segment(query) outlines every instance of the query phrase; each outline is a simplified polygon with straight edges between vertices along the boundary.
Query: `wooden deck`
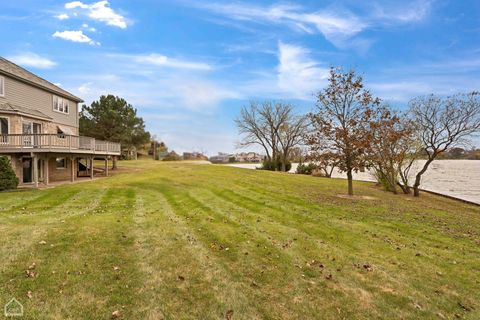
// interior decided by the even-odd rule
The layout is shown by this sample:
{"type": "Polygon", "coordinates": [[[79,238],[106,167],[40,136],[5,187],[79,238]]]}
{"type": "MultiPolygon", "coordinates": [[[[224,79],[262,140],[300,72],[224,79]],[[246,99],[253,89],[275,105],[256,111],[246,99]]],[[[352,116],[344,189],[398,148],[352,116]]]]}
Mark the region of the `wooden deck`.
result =
{"type": "Polygon", "coordinates": [[[88,137],[60,134],[8,134],[6,135],[0,135],[0,154],[11,153],[23,153],[27,152],[42,153],[50,153],[54,152],[61,153],[100,155],[104,156],[109,155],[121,155],[121,148],[120,144],[107,141],[103,141],[88,137]]]}

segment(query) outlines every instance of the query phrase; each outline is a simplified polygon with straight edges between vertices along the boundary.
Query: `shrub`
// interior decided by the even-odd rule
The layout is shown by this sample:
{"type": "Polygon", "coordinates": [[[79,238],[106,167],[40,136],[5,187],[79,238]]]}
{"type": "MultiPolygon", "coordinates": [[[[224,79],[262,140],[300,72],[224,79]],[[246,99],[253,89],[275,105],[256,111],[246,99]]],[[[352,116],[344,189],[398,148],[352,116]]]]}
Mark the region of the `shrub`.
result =
{"type": "Polygon", "coordinates": [[[18,177],[16,176],[11,164],[10,160],[6,157],[2,156],[1,158],[0,156],[0,191],[6,190],[13,189],[17,188],[19,181],[18,177]]]}
{"type": "Polygon", "coordinates": [[[315,164],[311,163],[306,164],[304,163],[300,163],[297,168],[296,171],[297,175],[298,174],[312,175],[313,171],[317,168],[315,164]]]}
{"type": "MultiPolygon", "coordinates": [[[[264,170],[275,171],[281,171],[282,167],[282,164],[280,159],[275,160],[277,161],[269,160],[264,160],[262,164],[262,167],[258,169],[264,170]]],[[[287,172],[291,170],[292,164],[289,162],[287,162],[286,165],[286,170],[287,172]]]]}

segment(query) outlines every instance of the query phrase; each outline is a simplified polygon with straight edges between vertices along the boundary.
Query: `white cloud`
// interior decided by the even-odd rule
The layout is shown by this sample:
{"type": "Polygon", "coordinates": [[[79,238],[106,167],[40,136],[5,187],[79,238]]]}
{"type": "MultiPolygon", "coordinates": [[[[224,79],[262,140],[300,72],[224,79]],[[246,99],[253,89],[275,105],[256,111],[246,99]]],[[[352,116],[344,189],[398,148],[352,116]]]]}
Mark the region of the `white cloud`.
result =
{"type": "Polygon", "coordinates": [[[64,13],[63,14],[59,14],[54,17],[58,19],[60,20],[64,20],[69,19],[69,15],[64,13]]]}
{"type": "Polygon", "coordinates": [[[118,27],[122,29],[127,28],[127,23],[125,17],[114,11],[109,5],[110,5],[108,1],[101,1],[90,4],[86,4],[80,1],[74,1],[65,4],[65,8],[71,10],[78,9],[87,11],[87,16],[94,20],[102,22],[108,25],[118,27]]]}
{"type": "Polygon", "coordinates": [[[226,3],[222,2],[206,3],[192,3],[191,5],[231,19],[243,22],[240,26],[244,29],[247,22],[251,24],[274,24],[287,26],[294,31],[311,34],[321,33],[328,41],[341,48],[355,48],[362,52],[367,51],[373,40],[365,39],[352,39],[364,31],[372,28],[419,22],[426,18],[430,12],[434,0],[415,0],[411,2],[391,0],[385,0],[378,3],[365,2],[356,14],[338,4],[318,10],[310,10],[298,5],[288,5],[279,3],[268,6],[254,5],[242,2],[226,3]]]}
{"type": "Polygon", "coordinates": [[[166,67],[176,68],[180,69],[203,70],[211,70],[212,68],[208,63],[199,62],[170,58],[164,55],[158,54],[145,54],[143,55],[129,55],[128,57],[139,63],[149,64],[157,66],[166,67]]]}
{"type": "Polygon", "coordinates": [[[233,19],[261,23],[267,22],[281,24],[285,24],[294,29],[303,32],[311,34],[319,32],[328,40],[335,44],[338,41],[347,39],[357,34],[365,29],[367,25],[363,20],[346,10],[322,10],[314,12],[307,12],[302,7],[290,5],[278,4],[266,7],[250,5],[243,3],[225,4],[214,3],[197,5],[201,8],[209,10],[213,12],[227,16],[233,19]]]}
{"type": "Polygon", "coordinates": [[[54,67],[57,63],[47,58],[41,56],[37,54],[29,52],[25,52],[27,53],[22,53],[12,56],[8,57],[8,59],[20,65],[28,67],[32,67],[40,69],[46,69],[54,67]]]}
{"type": "Polygon", "coordinates": [[[87,9],[88,7],[88,5],[84,4],[80,1],[74,1],[72,2],[66,3],[65,6],[66,9],[71,9],[78,8],[87,9]]]}
{"type": "Polygon", "coordinates": [[[82,84],[78,89],[78,92],[82,95],[84,96],[90,94],[92,90],[91,88],[92,82],[82,84]]]}
{"type": "Polygon", "coordinates": [[[421,21],[430,13],[434,0],[417,0],[412,2],[399,2],[395,1],[394,3],[390,5],[384,2],[380,5],[381,4],[373,4],[373,14],[376,19],[381,19],[384,23],[388,24],[395,23],[408,23],[421,21]]]}
{"type": "Polygon", "coordinates": [[[178,86],[177,91],[184,105],[188,107],[189,109],[198,111],[214,109],[222,100],[226,99],[239,98],[238,94],[228,89],[220,87],[207,81],[193,80],[195,81],[187,81],[184,83],[179,83],[178,86]]]}
{"type": "Polygon", "coordinates": [[[303,99],[312,98],[312,94],[324,85],[329,72],[327,68],[320,67],[318,62],[315,61],[309,57],[309,51],[301,46],[297,46],[280,42],[278,55],[279,62],[278,69],[278,85],[280,89],[292,95],[296,98],[303,99]]]}
{"type": "Polygon", "coordinates": [[[87,23],[83,23],[82,25],[82,29],[83,28],[91,32],[95,32],[97,31],[94,27],[90,27],[87,23]]]}
{"type": "Polygon", "coordinates": [[[87,43],[93,45],[100,45],[100,43],[94,41],[86,35],[84,34],[82,30],[72,31],[67,31],[69,30],[65,31],[56,31],[52,36],[56,38],[58,38],[69,41],[83,43],[87,43]]]}

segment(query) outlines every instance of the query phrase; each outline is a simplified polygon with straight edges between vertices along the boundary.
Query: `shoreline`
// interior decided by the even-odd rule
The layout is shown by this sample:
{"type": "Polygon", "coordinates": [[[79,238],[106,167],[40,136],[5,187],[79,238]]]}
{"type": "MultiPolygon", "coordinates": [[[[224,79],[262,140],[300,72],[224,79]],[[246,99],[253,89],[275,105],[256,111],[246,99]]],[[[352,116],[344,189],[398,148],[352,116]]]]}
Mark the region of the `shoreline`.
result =
{"type": "MultiPolygon", "coordinates": [[[[476,205],[480,205],[480,160],[437,160],[432,163],[422,179],[423,180],[421,190],[427,192],[447,197],[476,205]]],[[[354,180],[359,181],[374,182],[376,181],[368,171],[362,172],[354,173],[354,180]]],[[[238,163],[234,164],[223,164],[227,166],[251,170],[262,165],[255,163],[238,163]]],[[[346,179],[345,174],[338,172],[336,169],[332,175],[332,178],[346,179]]],[[[424,160],[419,160],[412,171],[416,173],[424,160]]],[[[293,163],[292,168],[288,173],[294,173],[299,163],[293,163]]]]}

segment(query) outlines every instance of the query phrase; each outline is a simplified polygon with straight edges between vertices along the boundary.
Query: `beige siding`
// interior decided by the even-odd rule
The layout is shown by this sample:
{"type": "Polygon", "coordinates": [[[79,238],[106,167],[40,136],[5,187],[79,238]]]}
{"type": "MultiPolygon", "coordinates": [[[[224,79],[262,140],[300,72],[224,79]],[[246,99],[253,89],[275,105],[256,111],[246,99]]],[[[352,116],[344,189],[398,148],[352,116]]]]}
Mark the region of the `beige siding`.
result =
{"type": "Polygon", "coordinates": [[[0,103],[9,103],[20,106],[38,110],[52,118],[53,118],[53,122],[71,127],[78,128],[78,120],[77,103],[73,101],[69,100],[70,110],[69,114],[60,113],[53,110],[53,94],[49,92],[11,78],[7,76],[4,76],[5,80],[5,96],[0,98],[0,103]]]}
{"type": "MultiPolygon", "coordinates": [[[[52,122],[40,120],[32,118],[25,116],[21,116],[10,114],[2,114],[0,111],[0,117],[4,117],[9,119],[9,134],[22,134],[23,129],[22,122],[32,122],[41,124],[42,128],[42,133],[49,134],[57,134],[57,124],[52,122]]],[[[78,135],[78,127],[66,125],[62,125],[62,127],[66,127],[70,129],[75,135],[78,135]]]]}

